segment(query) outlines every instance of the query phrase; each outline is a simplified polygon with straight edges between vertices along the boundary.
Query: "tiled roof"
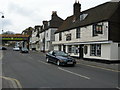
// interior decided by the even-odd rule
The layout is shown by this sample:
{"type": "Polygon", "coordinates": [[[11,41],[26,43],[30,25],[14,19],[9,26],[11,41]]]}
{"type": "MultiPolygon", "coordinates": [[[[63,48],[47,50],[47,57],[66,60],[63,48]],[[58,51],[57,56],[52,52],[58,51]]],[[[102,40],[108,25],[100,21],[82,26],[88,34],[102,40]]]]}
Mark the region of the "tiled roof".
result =
{"type": "Polygon", "coordinates": [[[88,14],[88,15],[84,20],[80,21],[80,19],[75,21],[76,22],[73,22],[74,18],[74,15],[71,16],[66,19],[56,32],[56,33],[61,32],[68,30],[73,29],[77,27],[81,27],[89,25],[95,23],[102,21],[106,21],[110,19],[110,18],[117,9],[120,4],[120,2],[107,2],[105,3],[90,9],[83,11],[80,13],[81,15],[84,14],[88,14]]]}
{"type": "Polygon", "coordinates": [[[50,25],[41,30],[40,33],[44,32],[44,31],[49,29],[50,28],[59,28],[62,24],[64,20],[57,15],[55,15],[52,19],[48,21],[50,24],[50,25]]]}

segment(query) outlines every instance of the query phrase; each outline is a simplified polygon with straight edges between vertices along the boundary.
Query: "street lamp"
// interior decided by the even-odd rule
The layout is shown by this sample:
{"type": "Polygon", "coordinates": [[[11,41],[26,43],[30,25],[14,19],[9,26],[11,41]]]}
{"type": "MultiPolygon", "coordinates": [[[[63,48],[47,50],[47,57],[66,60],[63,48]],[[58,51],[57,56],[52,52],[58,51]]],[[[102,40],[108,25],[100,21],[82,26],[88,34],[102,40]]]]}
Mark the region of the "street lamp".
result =
{"type": "MultiPolygon", "coordinates": [[[[1,19],[5,18],[3,12],[0,12],[0,14],[2,14],[1,18],[3,18],[1,19]]],[[[3,32],[3,23],[2,25],[2,34],[3,32]]]]}

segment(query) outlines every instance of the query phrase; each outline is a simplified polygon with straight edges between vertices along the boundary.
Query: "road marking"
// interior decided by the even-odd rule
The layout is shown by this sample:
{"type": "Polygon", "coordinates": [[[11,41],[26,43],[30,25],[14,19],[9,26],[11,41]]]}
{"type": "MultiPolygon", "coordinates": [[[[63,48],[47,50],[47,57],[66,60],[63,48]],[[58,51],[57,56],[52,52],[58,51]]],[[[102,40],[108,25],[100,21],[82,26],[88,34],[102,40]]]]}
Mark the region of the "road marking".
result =
{"type": "Polygon", "coordinates": [[[97,66],[87,65],[88,64],[76,63],[79,64],[84,65],[85,66],[97,68],[109,71],[116,72],[120,72],[120,71],[111,69],[101,67],[97,66]]]}
{"type": "Polygon", "coordinates": [[[81,75],[77,73],[72,72],[68,70],[67,70],[59,67],[57,68],[61,70],[72,74],[86,79],[91,79],[89,77],[82,75],[81,75]]]}
{"type": "Polygon", "coordinates": [[[48,65],[52,65],[45,62],[38,60],[38,62],[48,65]]]}
{"type": "Polygon", "coordinates": [[[0,77],[1,78],[11,81],[15,89],[16,88],[22,88],[22,86],[18,80],[13,78],[1,76],[0,77]],[[18,87],[15,86],[16,83],[18,87]]]}
{"type": "Polygon", "coordinates": [[[120,90],[120,87],[116,87],[116,88],[120,90]]]}

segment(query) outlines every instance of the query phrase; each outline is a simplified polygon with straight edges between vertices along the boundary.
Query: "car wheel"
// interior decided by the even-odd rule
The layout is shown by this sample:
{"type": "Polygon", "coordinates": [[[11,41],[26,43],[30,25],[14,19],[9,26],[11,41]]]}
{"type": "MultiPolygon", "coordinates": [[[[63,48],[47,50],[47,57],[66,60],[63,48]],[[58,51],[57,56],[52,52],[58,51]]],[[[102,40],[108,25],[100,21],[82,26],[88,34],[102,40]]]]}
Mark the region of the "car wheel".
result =
{"type": "Polygon", "coordinates": [[[58,59],[57,64],[59,67],[60,65],[60,61],[58,59]]]}
{"type": "Polygon", "coordinates": [[[49,63],[49,59],[47,57],[46,59],[47,63],[49,63]]]}

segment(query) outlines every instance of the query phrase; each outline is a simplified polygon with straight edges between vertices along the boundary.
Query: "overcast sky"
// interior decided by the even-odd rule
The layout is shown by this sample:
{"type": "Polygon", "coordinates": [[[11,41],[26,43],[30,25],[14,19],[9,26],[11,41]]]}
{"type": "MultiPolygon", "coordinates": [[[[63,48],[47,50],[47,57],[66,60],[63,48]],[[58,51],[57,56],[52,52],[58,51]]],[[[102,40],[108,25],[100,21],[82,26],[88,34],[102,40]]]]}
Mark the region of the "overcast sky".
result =
{"type": "MultiPolygon", "coordinates": [[[[0,31],[1,34],[2,25],[4,31],[12,31],[18,33],[20,33],[25,29],[31,26],[32,27],[34,27],[36,25],[42,25],[42,21],[45,20],[50,20],[51,18],[52,11],[57,11],[58,16],[59,16],[64,19],[65,19],[73,14],[73,5],[75,2],[75,0],[0,0],[0,12],[3,12],[5,17],[4,19],[0,18],[0,31]]],[[[83,11],[90,8],[109,1],[111,0],[79,0],[79,1],[81,4],[81,10],[83,11]]],[[[0,16],[1,18],[2,14],[0,14],[0,16]]]]}

